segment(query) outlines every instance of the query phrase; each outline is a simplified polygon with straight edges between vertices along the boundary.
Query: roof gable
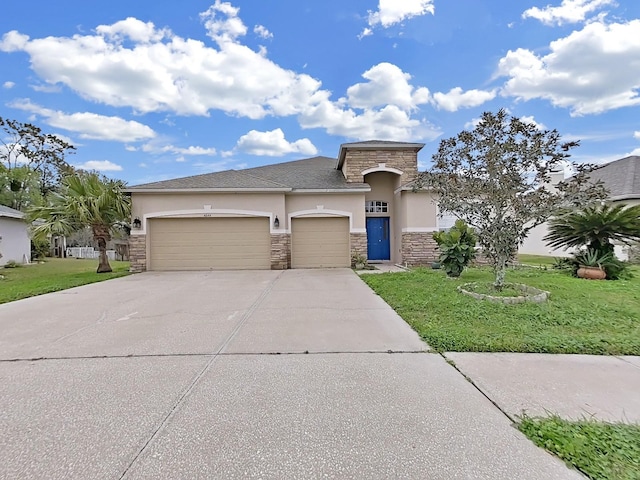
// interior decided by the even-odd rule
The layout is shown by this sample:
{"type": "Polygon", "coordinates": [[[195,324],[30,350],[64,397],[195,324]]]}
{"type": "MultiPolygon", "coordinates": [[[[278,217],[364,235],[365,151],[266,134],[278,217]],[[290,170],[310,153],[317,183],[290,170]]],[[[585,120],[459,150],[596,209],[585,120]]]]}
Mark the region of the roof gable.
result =
{"type": "Polygon", "coordinates": [[[367,189],[367,184],[351,184],[347,183],[341,171],[336,170],[336,159],[321,156],[300,160],[280,163],[240,170],[230,170],[132,186],[125,190],[129,192],[158,191],[210,191],[283,191],[308,190],[334,190],[367,189]]]}
{"type": "Polygon", "coordinates": [[[602,181],[610,192],[610,196],[612,200],[622,200],[636,198],[640,198],[640,156],[630,156],[601,166],[592,171],[589,175],[592,180],[598,180],[602,181]]]}
{"type": "Polygon", "coordinates": [[[6,206],[0,205],[0,217],[4,217],[22,219],[25,217],[25,214],[22,212],[6,206]]]}

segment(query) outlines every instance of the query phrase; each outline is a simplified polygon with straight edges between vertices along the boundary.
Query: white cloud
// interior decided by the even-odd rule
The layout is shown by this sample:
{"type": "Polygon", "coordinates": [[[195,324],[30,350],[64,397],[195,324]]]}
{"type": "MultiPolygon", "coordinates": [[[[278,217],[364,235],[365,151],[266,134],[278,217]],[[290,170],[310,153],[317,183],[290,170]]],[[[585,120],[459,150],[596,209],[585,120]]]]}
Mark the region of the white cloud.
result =
{"type": "Polygon", "coordinates": [[[427,14],[427,13],[434,14],[434,9],[433,0],[379,0],[378,10],[374,12],[369,10],[368,23],[370,27],[380,25],[386,28],[410,18],[427,14]]]}
{"type": "Polygon", "coordinates": [[[497,93],[495,90],[489,91],[478,90],[476,89],[464,91],[459,87],[452,88],[448,93],[435,92],[433,96],[433,103],[440,109],[452,112],[454,112],[461,108],[466,108],[475,107],[493,99],[497,93]]]}
{"type": "Polygon", "coordinates": [[[92,160],[84,163],[75,165],[75,167],[86,170],[109,171],[122,171],[122,167],[110,161],[106,160],[98,161],[100,160],[92,160]]]}
{"type": "Polygon", "coordinates": [[[124,39],[128,39],[134,42],[145,43],[154,43],[162,40],[163,38],[172,36],[170,30],[166,29],[156,29],[152,22],[145,23],[132,17],[126,19],[115,23],[111,25],[101,25],[96,28],[96,32],[105,37],[120,44],[124,39]]]}
{"type": "Polygon", "coordinates": [[[156,134],[151,128],[136,121],[128,121],[118,117],[100,115],[88,112],[81,112],[70,114],[45,108],[32,103],[27,99],[15,101],[9,104],[10,107],[28,111],[44,117],[47,124],[54,127],[78,133],[80,138],[129,142],[138,141],[153,138],[156,134]]]}
{"type": "Polygon", "coordinates": [[[306,111],[300,118],[300,123],[303,128],[325,128],[328,133],[358,140],[370,139],[408,141],[419,139],[433,140],[441,134],[440,130],[425,120],[418,120],[410,117],[408,113],[394,105],[388,105],[378,110],[368,109],[361,114],[357,114],[351,109],[344,109],[334,103],[328,101],[320,103],[306,111]]]}
{"type": "Polygon", "coordinates": [[[253,30],[255,34],[261,38],[266,39],[273,38],[273,34],[265,27],[262,25],[255,25],[253,30]]]}
{"type": "Polygon", "coordinates": [[[31,88],[35,91],[45,93],[57,93],[61,91],[61,89],[59,85],[30,85],[31,88]]]}
{"type": "Polygon", "coordinates": [[[477,117],[465,123],[464,128],[466,130],[472,130],[477,127],[482,119],[480,118],[482,117],[477,117]]]}
{"type": "Polygon", "coordinates": [[[509,77],[501,92],[502,96],[513,96],[520,100],[540,98],[547,99],[555,106],[570,108],[573,115],[595,114],[622,107],[640,104],[638,92],[640,88],[640,18],[626,23],[605,24],[601,22],[588,23],[583,29],[550,43],[548,55],[540,56],[532,51],[524,49],[511,50],[499,62],[498,75],[509,77]]]}
{"type": "Polygon", "coordinates": [[[428,103],[430,96],[429,91],[426,87],[415,88],[408,83],[411,78],[410,74],[404,73],[398,66],[384,62],[375,66],[363,73],[362,77],[370,81],[366,83],[360,83],[350,86],[347,90],[347,101],[350,106],[356,108],[371,108],[390,104],[395,105],[405,110],[413,110],[420,104],[428,103]]]}
{"type": "Polygon", "coordinates": [[[219,43],[233,42],[239,37],[246,35],[247,28],[238,16],[239,8],[234,7],[229,3],[216,0],[215,4],[209,7],[207,11],[201,13],[200,17],[203,21],[207,30],[209,37],[219,43]]]}
{"type": "Polygon", "coordinates": [[[179,37],[167,29],[158,29],[151,24],[131,18],[112,24],[97,27],[94,34],[32,39],[17,32],[6,33],[0,44],[7,51],[23,51],[29,55],[31,68],[46,85],[65,86],[87,100],[116,107],[130,107],[137,113],[166,112],[172,115],[207,115],[214,109],[235,116],[258,120],[267,116],[296,116],[303,128],[322,128],[331,134],[357,139],[375,138],[434,139],[440,132],[425,120],[412,117],[418,106],[429,101],[429,89],[409,84],[410,76],[394,65],[385,63],[374,66],[362,75],[367,80],[349,88],[344,98],[334,100],[330,91],[323,89],[320,81],[308,75],[286,69],[267,58],[265,50],[256,51],[238,42],[246,32],[246,27],[238,15],[239,10],[229,3],[218,0],[201,17],[208,34],[217,43],[215,47],[193,39],[179,37]]]}
{"type": "Polygon", "coordinates": [[[561,5],[556,7],[549,5],[543,8],[535,7],[529,8],[522,14],[522,18],[533,18],[538,20],[547,25],[562,25],[566,23],[576,23],[584,21],[587,15],[605,6],[615,4],[614,0],[562,0],[561,5]]]}
{"type": "Polygon", "coordinates": [[[253,155],[266,156],[282,156],[289,153],[299,153],[305,155],[315,155],[319,152],[309,139],[305,138],[292,142],[288,142],[285,138],[284,132],[279,128],[274,130],[262,132],[252,130],[239,138],[235,150],[253,155]]]}
{"type": "Polygon", "coordinates": [[[639,140],[640,140],[640,131],[636,131],[635,133],[634,131],[634,137],[639,140]]]}
{"type": "Polygon", "coordinates": [[[3,84],[3,88],[8,89],[10,89],[14,87],[15,86],[15,82],[9,81],[5,81],[3,84]]]}
{"type": "Polygon", "coordinates": [[[0,50],[6,52],[11,52],[20,51],[25,49],[29,42],[29,36],[25,35],[14,30],[4,34],[0,43],[0,50]]]}
{"type": "Polygon", "coordinates": [[[178,147],[171,145],[163,144],[161,140],[147,143],[142,146],[141,150],[146,153],[160,154],[165,153],[170,153],[182,156],[216,156],[216,148],[206,148],[198,146],[178,147]]]}
{"type": "Polygon", "coordinates": [[[542,123],[536,121],[534,117],[532,116],[523,116],[519,119],[523,122],[527,123],[532,124],[539,130],[546,130],[547,127],[542,123]]]}
{"type": "Polygon", "coordinates": [[[370,36],[373,34],[373,30],[370,28],[364,28],[362,32],[357,36],[359,40],[365,37],[370,36]]]}

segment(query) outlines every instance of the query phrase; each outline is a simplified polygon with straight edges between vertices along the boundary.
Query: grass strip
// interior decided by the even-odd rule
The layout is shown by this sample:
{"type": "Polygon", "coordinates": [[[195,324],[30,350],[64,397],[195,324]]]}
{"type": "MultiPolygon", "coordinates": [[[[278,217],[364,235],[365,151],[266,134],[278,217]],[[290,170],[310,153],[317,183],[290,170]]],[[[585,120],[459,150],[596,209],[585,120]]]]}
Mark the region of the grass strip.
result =
{"type": "Polygon", "coordinates": [[[537,445],[556,455],[569,464],[575,467],[594,480],[640,480],[640,425],[615,424],[598,422],[590,420],[578,421],[568,421],[555,416],[547,418],[531,418],[524,416],[517,427],[537,445]]]}
{"type": "Polygon", "coordinates": [[[114,272],[97,274],[96,271],[98,263],[98,259],[48,259],[43,263],[35,263],[30,265],[0,269],[0,304],[52,292],[129,275],[129,262],[109,261],[114,272]]]}

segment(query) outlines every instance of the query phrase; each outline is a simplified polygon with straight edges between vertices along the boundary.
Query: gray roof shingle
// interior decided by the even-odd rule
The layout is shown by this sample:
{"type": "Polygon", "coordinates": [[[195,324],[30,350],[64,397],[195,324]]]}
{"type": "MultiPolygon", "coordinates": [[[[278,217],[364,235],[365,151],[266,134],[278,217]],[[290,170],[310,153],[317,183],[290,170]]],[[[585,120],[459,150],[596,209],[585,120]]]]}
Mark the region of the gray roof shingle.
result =
{"type": "Polygon", "coordinates": [[[321,156],[306,159],[240,170],[230,170],[132,186],[125,190],[131,192],[153,190],[174,190],[207,189],[240,190],[246,189],[265,190],[318,190],[367,189],[369,185],[347,183],[341,171],[336,170],[336,159],[321,156]]]}
{"type": "Polygon", "coordinates": [[[0,217],[20,218],[21,219],[25,217],[25,214],[22,212],[6,206],[2,205],[0,205],[0,217]]]}
{"type": "Polygon", "coordinates": [[[601,180],[610,192],[610,196],[612,200],[624,200],[640,198],[640,156],[631,156],[618,160],[614,161],[597,168],[588,175],[593,180],[601,180]]]}

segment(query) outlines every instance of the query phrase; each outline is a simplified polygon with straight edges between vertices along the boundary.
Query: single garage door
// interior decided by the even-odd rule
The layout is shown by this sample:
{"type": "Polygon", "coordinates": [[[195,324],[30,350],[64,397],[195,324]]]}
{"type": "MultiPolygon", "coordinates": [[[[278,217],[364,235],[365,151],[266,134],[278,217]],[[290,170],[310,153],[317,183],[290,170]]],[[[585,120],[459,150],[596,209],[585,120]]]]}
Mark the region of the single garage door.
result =
{"type": "Polygon", "coordinates": [[[315,217],[311,218],[292,218],[292,268],[350,267],[349,235],[349,219],[345,217],[315,217]]]}
{"type": "Polygon", "coordinates": [[[149,223],[150,246],[150,270],[201,270],[234,269],[269,269],[271,265],[270,258],[271,245],[269,227],[269,219],[265,217],[239,218],[185,218],[151,219],[149,223]]]}

